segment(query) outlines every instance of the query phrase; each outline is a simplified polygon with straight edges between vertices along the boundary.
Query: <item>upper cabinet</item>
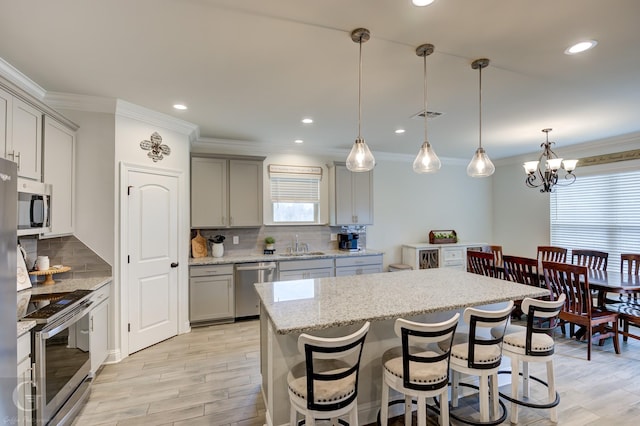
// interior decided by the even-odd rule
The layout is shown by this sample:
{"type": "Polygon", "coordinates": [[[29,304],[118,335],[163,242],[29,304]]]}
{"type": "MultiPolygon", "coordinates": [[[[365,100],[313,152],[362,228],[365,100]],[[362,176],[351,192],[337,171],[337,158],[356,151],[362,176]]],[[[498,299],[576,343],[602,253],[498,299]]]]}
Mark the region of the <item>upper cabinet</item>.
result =
{"type": "Polygon", "coordinates": [[[0,152],[6,158],[18,164],[18,176],[39,181],[42,179],[42,112],[0,88],[0,142],[2,146],[0,152]]]}
{"type": "Polygon", "coordinates": [[[347,169],[345,163],[340,163],[336,162],[330,169],[330,179],[329,183],[330,191],[330,219],[331,225],[369,225],[373,224],[373,171],[365,172],[352,172],[347,169]]]}
{"type": "Polygon", "coordinates": [[[74,230],[74,210],[75,178],[74,174],[75,168],[76,136],[75,132],[50,117],[44,116],[44,182],[52,185],[51,210],[51,232],[46,234],[45,237],[68,235],[72,234],[74,230]]]}
{"type": "Polygon", "coordinates": [[[241,227],[260,227],[263,222],[262,214],[263,206],[262,202],[263,192],[263,157],[253,157],[246,159],[197,156],[193,156],[191,162],[191,228],[241,227]]]}

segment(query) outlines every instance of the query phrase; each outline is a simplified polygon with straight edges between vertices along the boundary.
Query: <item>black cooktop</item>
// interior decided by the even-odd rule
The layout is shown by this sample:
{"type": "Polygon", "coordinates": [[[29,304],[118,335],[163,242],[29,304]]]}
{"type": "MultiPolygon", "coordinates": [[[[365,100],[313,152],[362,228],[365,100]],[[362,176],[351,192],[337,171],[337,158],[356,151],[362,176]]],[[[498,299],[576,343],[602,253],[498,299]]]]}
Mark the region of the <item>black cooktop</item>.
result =
{"type": "Polygon", "coordinates": [[[27,308],[26,314],[23,319],[35,320],[38,323],[46,323],[53,320],[55,316],[67,309],[70,309],[78,305],[81,301],[89,296],[92,292],[89,290],[76,290],[72,292],[43,294],[31,295],[27,308]]]}

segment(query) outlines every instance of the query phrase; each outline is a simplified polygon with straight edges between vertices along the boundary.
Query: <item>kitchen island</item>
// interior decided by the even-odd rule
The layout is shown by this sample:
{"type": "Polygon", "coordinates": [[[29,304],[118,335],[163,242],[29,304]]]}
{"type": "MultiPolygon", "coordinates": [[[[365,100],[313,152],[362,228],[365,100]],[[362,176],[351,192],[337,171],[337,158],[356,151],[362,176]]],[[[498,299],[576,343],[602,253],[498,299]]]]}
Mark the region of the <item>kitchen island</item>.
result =
{"type": "MultiPolygon", "coordinates": [[[[445,319],[469,306],[483,306],[500,308],[506,301],[546,295],[548,290],[446,268],[430,269],[329,278],[265,283],[255,285],[261,300],[261,313],[260,320],[262,389],[267,411],[266,420],[267,425],[282,425],[289,422],[289,403],[286,377],[291,368],[305,359],[297,350],[297,337],[304,332],[319,336],[330,337],[341,336],[354,332],[366,321],[371,321],[371,327],[366,340],[362,356],[358,398],[360,423],[374,423],[379,406],[381,390],[381,357],[385,350],[401,344],[393,330],[394,320],[401,317],[419,321],[437,321],[445,319]]],[[[460,323],[459,329],[464,329],[467,325],[460,323]]]]}

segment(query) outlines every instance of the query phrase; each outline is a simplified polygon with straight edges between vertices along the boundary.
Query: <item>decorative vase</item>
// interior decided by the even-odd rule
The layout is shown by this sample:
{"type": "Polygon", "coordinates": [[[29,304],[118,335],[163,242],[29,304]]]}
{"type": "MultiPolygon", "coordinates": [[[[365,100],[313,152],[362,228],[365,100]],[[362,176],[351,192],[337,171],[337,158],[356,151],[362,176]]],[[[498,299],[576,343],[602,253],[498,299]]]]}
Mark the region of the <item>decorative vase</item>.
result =
{"type": "Polygon", "coordinates": [[[266,244],[266,250],[273,250],[275,249],[275,245],[273,244],[266,244]]]}
{"type": "Polygon", "coordinates": [[[223,256],[224,252],[224,247],[222,243],[213,243],[212,246],[212,256],[218,258],[223,256]]]}

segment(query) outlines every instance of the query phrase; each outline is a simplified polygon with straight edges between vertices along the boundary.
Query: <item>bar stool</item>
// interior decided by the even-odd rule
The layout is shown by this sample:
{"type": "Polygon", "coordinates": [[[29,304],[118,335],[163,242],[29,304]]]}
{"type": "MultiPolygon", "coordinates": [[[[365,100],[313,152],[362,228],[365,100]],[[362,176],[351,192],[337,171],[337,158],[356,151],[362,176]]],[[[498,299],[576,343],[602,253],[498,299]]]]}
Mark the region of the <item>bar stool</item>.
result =
{"type": "Polygon", "coordinates": [[[468,424],[498,424],[507,416],[505,411],[499,420],[496,419],[500,402],[498,396],[498,383],[497,376],[502,357],[502,343],[505,329],[514,305],[513,301],[509,301],[508,305],[502,309],[493,311],[474,308],[466,308],[464,312],[464,320],[469,326],[469,336],[461,335],[457,336],[451,349],[452,389],[452,407],[458,407],[459,386],[470,386],[459,383],[460,374],[467,374],[479,377],[479,396],[480,422],[474,422],[467,419],[462,419],[451,412],[451,417],[455,418],[468,424]],[[489,336],[491,328],[502,328],[502,332],[497,336],[484,337],[477,334],[484,329],[489,336]],[[455,343],[464,337],[464,343],[455,343]],[[492,421],[489,422],[491,408],[492,421]]]}
{"type": "Polygon", "coordinates": [[[305,361],[292,369],[289,373],[287,378],[290,403],[290,426],[298,426],[297,413],[301,413],[305,418],[305,424],[309,426],[315,424],[315,419],[331,419],[332,425],[345,424],[342,420],[338,421],[338,417],[349,414],[349,425],[358,426],[357,394],[360,359],[365,338],[369,329],[370,323],[366,322],[359,330],[347,336],[335,338],[325,338],[302,334],[298,337],[298,350],[305,355],[305,361]],[[301,366],[304,371],[299,375],[301,366]]]}
{"type": "Polygon", "coordinates": [[[549,335],[557,325],[555,321],[565,302],[566,294],[561,294],[556,301],[549,301],[527,298],[522,302],[522,309],[527,315],[527,325],[524,331],[504,335],[503,346],[504,355],[511,359],[511,396],[500,395],[511,402],[511,423],[518,423],[518,406],[523,405],[531,408],[550,409],[550,420],[556,424],[558,420],[556,407],[559,402],[559,397],[556,392],[553,367],[554,339],[549,335]],[[529,383],[530,378],[548,387],[548,404],[535,404],[525,401],[529,396],[529,383]],[[547,371],[547,383],[529,375],[528,362],[545,362],[547,371]],[[523,400],[518,399],[518,391],[520,375],[523,379],[523,400]],[[521,375],[519,366],[521,361],[523,365],[521,375]]]}
{"type": "MultiPolygon", "coordinates": [[[[440,397],[440,425],[449,425],[448,389],[450,352],[453,338],[460,314],[456,313],[452,318],[444,322],[427,324],[410,321],[403,319],[396,319],[394,327],[396,335],[401,338],[402,346],[387,350],[382,357],[383,368],[380,425],[386,426],[388,422],[389,390],[391,388],[405,396],[405,424],[410,425],[412,416],[412,400],[417,399],[417,417],[419,426],[426,426],[427,417],[426,406],[426,399],[432,397],[440,397]]],[[[393,402],[403,402],[399,400],[393,402]]]]}

